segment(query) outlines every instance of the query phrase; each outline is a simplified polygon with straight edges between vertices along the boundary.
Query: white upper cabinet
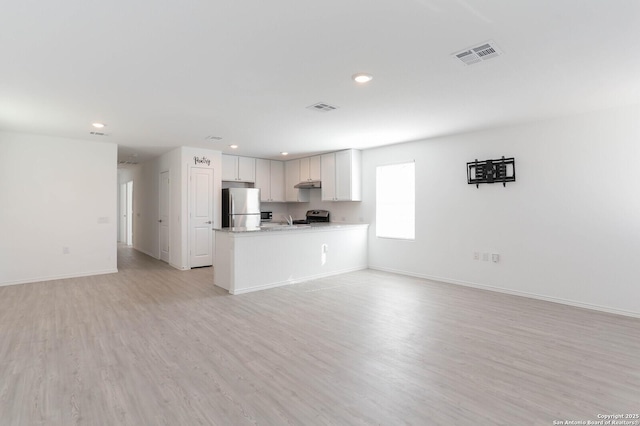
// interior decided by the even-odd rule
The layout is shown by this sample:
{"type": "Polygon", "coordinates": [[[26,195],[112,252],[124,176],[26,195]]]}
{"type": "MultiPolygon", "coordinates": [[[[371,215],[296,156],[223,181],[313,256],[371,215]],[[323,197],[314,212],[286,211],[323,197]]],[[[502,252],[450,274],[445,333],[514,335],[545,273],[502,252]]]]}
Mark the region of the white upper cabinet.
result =
{"type": "Polygon", "coordinates": [[[284,162],[280,161],[260,159],[256,159],[255,188],[260,188],[261,200],[263,202],[284,202],[285,200],[284,162]]]}
{"type": "Polygon", "coordinates": [[[230,155],[222,154],[222,180],[225,181],[248,182],[255,182],[256,164],[256,160],[253,158],[230,155]]]}
{"type": "Polygon", "coordinates": [[[309,181],[317,181],[321,180],[321,156],[314,156],[300,159],[300,182],[309,181]]]}
{"type": "Polygon", "coordinates": [[[236,181],[237,175],[237,162],[238,164],[237,156],[226,155],[222,154],[222,181],[236,181]]]}
{"type": "Polygon", "coordinates": [[[287,202],[309,202],[310,198],[309,189],[300,189],[293,187],[300,182],[300,160],[293,160],[285,162],[285,198],[287,202]]]}
{"type": "Polygon", "coordinates": [[[353,150],[340,151],[335,153],[336,157],[336,197],[338,201],[361,201],[361,176],[362,172],[361,161],[361,151],[353,150]]]}
{"type": "Polygon", "coordinates": [[[260,188],[260,198],[261,202],[268,202],[271,197],[271,179],[270,164],[270,160],[256,159],[256,166],[255,183],[254,188],[260,188]]]}
{"type": "Polygon", "coordinates": [[[276,202],[285,202],[285,173],[284,169],[285,165],[283,161],[271,161],[271,201],[276,202]]]}
{"type": "Polygon", "coordinates": [[[351,149],[322,155],[321,165],[322,179],[322,200],[327,201],[361,201],[361,151],[351,149]]]}
{"type": "Polygon", "coordinates": [[[321,160],[321,173],[322,177],[321,192],[321,197],[323,201],[336,201],[336,182],[335,159],[335,153],[330,153],[328,154],[323,154],[321,160]]]}
{"type": "Polygon", "coordinates": [[[245,182],[255,182],[255,159],[246,157],[238,157],[238,180],[245,182]]]}
{"type": "Polygon", "coordinates": [[[351,149],[331,153],[283,162],[275,160],[268,160],[222,154],[222,181],[230,181],[255,183],[255,187],[261,189],[261,202],[310,202],[310,189],[301,189],[293,187],[300,182],[318,181],[322,182],[321,196],[323,201],[361,201],[361,151],[351,149]]]}

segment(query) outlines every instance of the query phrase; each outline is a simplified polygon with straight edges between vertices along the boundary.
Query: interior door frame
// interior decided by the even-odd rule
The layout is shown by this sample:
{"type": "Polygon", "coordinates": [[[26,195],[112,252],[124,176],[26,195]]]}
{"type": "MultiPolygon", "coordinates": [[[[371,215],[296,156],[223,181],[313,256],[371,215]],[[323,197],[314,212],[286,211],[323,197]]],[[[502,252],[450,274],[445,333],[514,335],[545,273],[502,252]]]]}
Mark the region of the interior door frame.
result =
{"type": "Polygon", "coordinates": [[[159,190],[158,193],[158,227],[157,231],[158,239],[158,258],[163,261],[170,263],[171,257],[171,174],[170,169],[161,171],[158,175],[159,190]],[[166,259],[163,258],[161,231],[161,209],[162,197],[161,195],[163,183],[163,174],[167,172],[168,180],[166,197],[167,209],[166,215],[167,217],[167,236],[168,254],[166,259]]]}
{"type": "Polygon", "coordinates": [[[119,226],[117,242],[130,246],[133,246],[133,180],[128,181],[119,184],[119,213],[118,222],[119,226]]]}
{"type": "Polygon", "coordinates": [[[134,215],[133,210],[134,199],[133,198],[134,184],[132,179],[126,183],[126,224],[125,243],[129,246],[133,246],[133,239],[134,215]]]}
{"type": "Polygon", "coordinates": [[[119,219],[118,242],[121,243],[126,243],[126,238],[127,232],[126,228],[127,224],[127,219],[126,215],[127,209],[127,193],[126,195],[127,187],[127,183],[125,182],[119,184],[119,219]]]}

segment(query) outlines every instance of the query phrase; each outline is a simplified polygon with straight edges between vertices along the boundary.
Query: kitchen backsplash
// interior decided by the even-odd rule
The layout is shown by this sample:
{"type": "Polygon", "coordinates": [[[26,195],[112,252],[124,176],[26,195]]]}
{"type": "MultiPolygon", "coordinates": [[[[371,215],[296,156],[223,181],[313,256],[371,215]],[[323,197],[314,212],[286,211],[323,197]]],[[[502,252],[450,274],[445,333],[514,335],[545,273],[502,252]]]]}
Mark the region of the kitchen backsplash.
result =
{"type": "Polygon", "coordinates": [[[363,217],[361,207],[362,202],[333,202],[321,200],[321,191],[316,189],[310,190],[310,202],[306,203],[261,203],[261,211],[273,211],[273,222],[283,222],[283,215],[290,215],[295,219],[304,219],[308,210],[317,209],[321,209],[328,210],[331,215],[331,222],[336,222],[359,223],[363,222],[363,217]]]}

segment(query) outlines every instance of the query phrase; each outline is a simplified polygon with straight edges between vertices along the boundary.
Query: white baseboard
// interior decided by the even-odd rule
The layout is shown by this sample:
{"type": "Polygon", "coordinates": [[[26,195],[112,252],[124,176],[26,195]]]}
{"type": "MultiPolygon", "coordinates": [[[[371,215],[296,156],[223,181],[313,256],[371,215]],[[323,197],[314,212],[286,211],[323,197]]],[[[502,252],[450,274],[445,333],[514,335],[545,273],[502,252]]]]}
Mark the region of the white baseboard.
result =
{"type": "Polygon", "coordinates": [[[361,270],[367,269],[367,265],[335,271],[319,274],[302,277],[294,279],[255,286],[231,291],[228,292],[233,295],[238,295],[246,293],[269,289],[289,285],[296,284],[308,281],[314,280],[361,270]]]}
{"type": "Polygon", "coordinates": [[[577,301],[547,296],[538,294],[513,290],[471,282],[415,273],[406,271],[398,270],[390,268],[380,267],[370,265],[369,269],[426,279],[439,282],[458,285],[475,288],[507,294],[535,299],[592,310],[614,314],[631,317],[640,318],[640,312],[622,310],[605,306],[595,305],[577,301]]]}
{"type": "MultiPolygon", "coordinates": [[[[140,248],[132,247],[136,250],[153,258],[158,260],[162,260],[160,257],[146,250],[144,250],[140,248]]],[[[174,268],[182,271],[191,269],[189,267],[177,265],[173,263],[169,262],[165,262],[174,268]]]]}
{"type": "Polygon", "coordinates": [[[156,255],[146,250],[140,248],[134,247],[132,247],[136,250],[151,257],[155,259],[160,259],[156,255]]]}
{"type": "Polygon", "coordinates": [[[189,270],[192,269],[186,266],[183,266],[177,265],[173,263],[169,262],[168,264],[174,268],[183,271],[189,270]]]}
{"type": "Polygon", "coordinates": [[[110,269],[94,271],[86,272],[75,274],[66,274],[56,275],[41,277],[36,277],[28,279],[21,280],[17,280],[5,282],[0,282],[0,286],[5,286],[25,284],[32,283],[44,282],[64,279],[84,277],[91,276],[109,274],[118,272],[118,268],[113,268],[115,269],[110,269]]]}

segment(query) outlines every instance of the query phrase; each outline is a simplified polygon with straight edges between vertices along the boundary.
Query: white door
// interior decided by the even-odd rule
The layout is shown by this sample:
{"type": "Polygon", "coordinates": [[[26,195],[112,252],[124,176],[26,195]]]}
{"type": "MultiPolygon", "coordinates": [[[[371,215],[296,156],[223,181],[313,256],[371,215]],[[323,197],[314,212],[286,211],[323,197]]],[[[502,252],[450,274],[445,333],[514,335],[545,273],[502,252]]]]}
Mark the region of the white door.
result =
{"type": "Polygon", "coordinates": [[[120,227],[118,241],[122,243],[126,243],[127,237],[127,183],[120,184],[120,199],[119,203],[120,213],[120,227]]]}
{"type": "Polygon", "coordinates": [[[190,181],[189,179],[190,193],[189,219],[190,227],[190,268],[209,266],[213,265],[213,234],[212,230],[213,212],[213,169],[192,167],[190,170],[190,181]]]}
{"type": "Polygon", "coordinates": [[[159,234],[160,254],[160,258],[162,261],[169,262],[170,232],[170,186],[169,171],[160,173],[159,204],[159,234]]]}
{"type": "Polygon", "coordinates": [[[133,181],[129,181],[126,185],[127,192],[126,197],[126,244],[130,246],[133,245],[133,181]]]}

